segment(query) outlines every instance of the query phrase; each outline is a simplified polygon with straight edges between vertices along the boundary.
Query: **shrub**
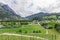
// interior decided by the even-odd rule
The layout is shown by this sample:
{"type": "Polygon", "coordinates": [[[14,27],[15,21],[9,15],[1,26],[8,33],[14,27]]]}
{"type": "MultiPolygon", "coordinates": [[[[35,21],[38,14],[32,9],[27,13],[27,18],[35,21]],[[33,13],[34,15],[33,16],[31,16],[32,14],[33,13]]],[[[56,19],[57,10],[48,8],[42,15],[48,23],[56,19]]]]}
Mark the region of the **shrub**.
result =
{"type": "Polygon", "coordinates": [[[52,29],[54,27],[50,27],[47,29],[52,29]]]}
{"type": "Polygon", "coordinates": [[[22,30],[19,30],[19,32],[22,32],[22,30]]]}
{"type": "Polygon", "coordinates": [[[35,33],[35,31],[32,32],[35,33]]]}
{"type": "Polygon", "coordinates": [[[55,28],[59,33],[60,31],[60,24],[58,23],[56,25],[55,23],[55,28]]]}
{"type": "Polygon", "coordinates": [[[27,31],[24,32],[27,33],[27,31]]]}
{"type": "Polygon", "coordinates": [[[33,33],[41,33],[41,31],[39,30],[35,30],[37,31],[33,31],[33,33]]]}
{"type": "Polygon", "coordinates": [[[41,33],[40,29],[39,32],[40,33],[41,33]]]}

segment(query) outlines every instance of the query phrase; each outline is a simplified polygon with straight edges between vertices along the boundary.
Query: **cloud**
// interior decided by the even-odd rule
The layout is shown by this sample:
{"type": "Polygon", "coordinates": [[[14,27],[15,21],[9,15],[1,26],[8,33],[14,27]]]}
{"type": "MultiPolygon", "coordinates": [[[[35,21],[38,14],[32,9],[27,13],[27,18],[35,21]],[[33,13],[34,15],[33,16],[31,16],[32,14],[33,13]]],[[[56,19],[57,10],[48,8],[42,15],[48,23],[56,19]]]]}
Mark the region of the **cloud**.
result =
{"type": "Polygon", "coordinates": [[[13,0],[13,3],[17,5],[18,4],[16,0],[13,0]]]}
{"type": "Polygon", "coordinates": [[[47,13],[56,12],[60,12],[60,0],[1,0],[0,2],[2,2],[9,5],[16,13],[24,17],[27,16],[37,13],[42,11],[43,12],[49,12],[47,13]]]}

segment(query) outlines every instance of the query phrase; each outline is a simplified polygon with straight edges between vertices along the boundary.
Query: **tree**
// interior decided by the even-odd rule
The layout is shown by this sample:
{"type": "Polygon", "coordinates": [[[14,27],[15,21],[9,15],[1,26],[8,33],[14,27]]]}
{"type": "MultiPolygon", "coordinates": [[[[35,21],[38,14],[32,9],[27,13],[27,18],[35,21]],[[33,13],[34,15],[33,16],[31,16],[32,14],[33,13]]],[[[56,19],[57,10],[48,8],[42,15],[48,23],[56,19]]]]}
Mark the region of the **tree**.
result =
{"type": "Polygon", "coordinates": [[[24,32],[27,33],[27,31],[24,32]]]}
{"type": "Polygon", "coordinates": [[[38,17],[34,17],[33,20],[38,20],[38,17]]]}
{"type": "Polygon", "coordinates": [[[19,32],[22,32],[22,30],[19,30],[19,32]]]}
{"type": "Polygon", "coordinates": [[[58,23],[56,25],[55,23],[55,28],[59,33],[60,31],[60,24],[58,23]]]}

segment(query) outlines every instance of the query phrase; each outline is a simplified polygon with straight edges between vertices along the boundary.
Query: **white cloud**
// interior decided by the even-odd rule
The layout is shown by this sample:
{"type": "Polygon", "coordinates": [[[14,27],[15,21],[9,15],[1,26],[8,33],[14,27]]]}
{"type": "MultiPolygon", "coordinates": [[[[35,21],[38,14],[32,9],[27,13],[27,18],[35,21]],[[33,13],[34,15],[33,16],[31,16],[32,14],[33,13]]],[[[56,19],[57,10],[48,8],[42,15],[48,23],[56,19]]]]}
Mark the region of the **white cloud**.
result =
{"type": "Polygon", "coordinates": [[[14,9],[15,12],[20,15],[24,17],[30,15],[40,12],[40,11],[45,12],[60,12],[60,0],[0,0],[0,2],[2,2],[9,5],[12,9],[14,9]]]}

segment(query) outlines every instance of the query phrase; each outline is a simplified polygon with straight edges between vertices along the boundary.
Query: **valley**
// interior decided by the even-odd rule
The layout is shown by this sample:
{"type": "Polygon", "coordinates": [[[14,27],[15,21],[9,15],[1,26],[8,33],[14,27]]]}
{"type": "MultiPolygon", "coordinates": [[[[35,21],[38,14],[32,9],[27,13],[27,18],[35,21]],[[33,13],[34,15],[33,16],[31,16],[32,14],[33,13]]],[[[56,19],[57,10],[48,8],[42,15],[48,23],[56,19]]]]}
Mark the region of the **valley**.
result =
{"type": "Polygon", "coordinates": [[[4,4],[2,6],[2,2],[0,5],[0,40],[60,40],[60,13],[49,13],[51,14],[42,12],[38,13],[25,17],[21,17],[21,16],[16,14],[9,6],[4,4]]]}
{"type": "Polygon", "coordinates": [[[60,30],[57,30],[55,29],[56,23],[58,23],[59,22],[59,20],[56,21],[48,21],[46,22],[46,21],[36,21],[36,20],[35,21],[27,21],[25,20],[25,21],[0,21],[0,25],[3,25],[3,27],[0,28],[0,34],[3,34],[3,33],[11,33],[11,34],[21,34],[21,35],[28,35],[28,36],[33,36],[33,38],[31,38],[30,37],[28,38],[28,37],[23,37],[23,36],[21,36],[19,37],[19,36],[14,36],[14,35],[7,35],[5,36],[5,35],[3,35],[4,36],[0,35],[0,36],[2,36],[2,38],[0,37],[1,38],[1,40],[9,39],[9,40],[13,40],[13,39],[16,40],[16,39],[19,40],[20,38],[22,40],[26,39],[26,40],[41,40],[41,39],[34,38],[35,35],[36,37],[41,37],[49,40],[59,40],[60,39],[60,30]],[[5,37],[5,39],[3,39],[3,37],[5,37]],[[49,32],[46,34],[46,32],[49,32]],[[10,37],[8,38],[8,37],[10,37]],[[13,38],[11,39],[11,38],[13,38]],[[25,38],[23,39],[23,38],[25,38]],[[14,36],[14,37],[13,36],[14,36]],[[14,38],[15,38],[15,39],[14,38]]]}

